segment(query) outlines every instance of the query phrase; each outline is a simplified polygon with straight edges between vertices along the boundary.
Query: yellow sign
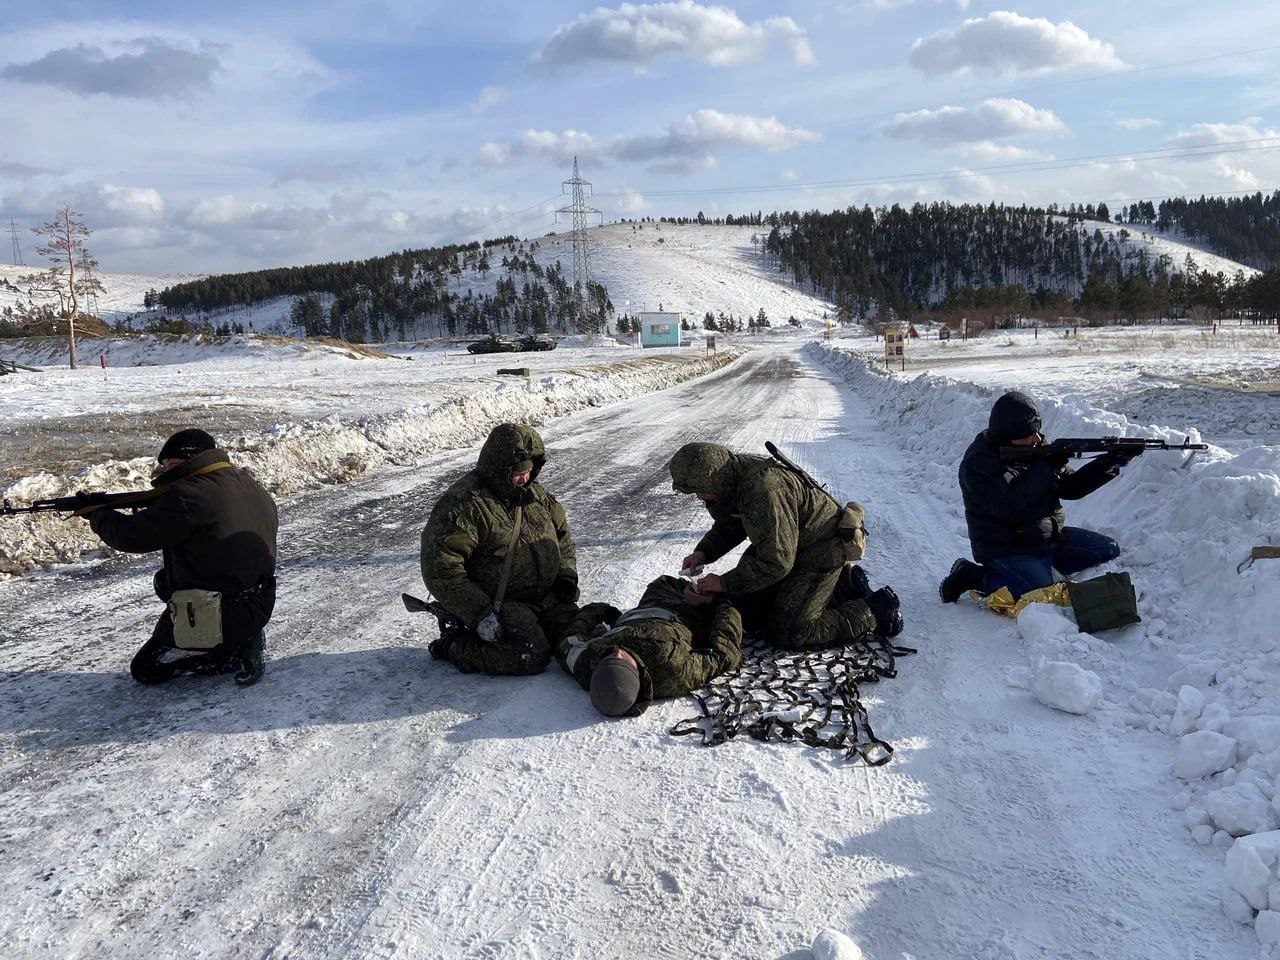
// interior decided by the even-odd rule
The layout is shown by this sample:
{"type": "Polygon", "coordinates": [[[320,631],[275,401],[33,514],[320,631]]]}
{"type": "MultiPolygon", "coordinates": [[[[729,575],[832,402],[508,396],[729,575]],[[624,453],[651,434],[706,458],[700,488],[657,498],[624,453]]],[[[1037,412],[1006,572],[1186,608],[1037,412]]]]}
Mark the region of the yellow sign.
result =
{"type": "Polygon", "coordinates": [[[905,334],[901,327],[885,327],[884,337],[885,347],[885,362],[887,367],[896,361],[900,362],[905,370],[905,334]]]}

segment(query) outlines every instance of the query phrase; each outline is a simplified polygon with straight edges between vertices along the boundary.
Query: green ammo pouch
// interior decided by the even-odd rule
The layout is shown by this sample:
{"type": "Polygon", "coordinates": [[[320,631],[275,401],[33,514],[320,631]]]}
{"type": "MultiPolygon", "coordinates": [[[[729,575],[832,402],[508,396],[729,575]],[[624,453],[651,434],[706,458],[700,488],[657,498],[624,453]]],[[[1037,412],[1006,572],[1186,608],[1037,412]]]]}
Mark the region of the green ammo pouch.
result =
{"type": "Polygon", "coordinates": [[[222,595],[218,592],[195,589],[175,591],[167,605],[172,620],[175,647],[185,650],[209,650],[221,644],[223,639],[221,601],[222,595]]]}
{"type": "Polygon", "coordinates": [[[1136,594],[1128,572],[1106,574],[1084,581],[1068,583],[1068,592],[1072,608],[1081,631],[1090,633],[1127,626],[1141,622],[1137,607],[1136,594]]]}
{"type": "Polygon", "coordinates": [[[848,545],[848,560],[859,560],[865,555],[867,540],[865,525],[865,509],[858,502],[852,501],[847,503],[841,508],[837,517],[837,534],[840,540],[848,545]]]}

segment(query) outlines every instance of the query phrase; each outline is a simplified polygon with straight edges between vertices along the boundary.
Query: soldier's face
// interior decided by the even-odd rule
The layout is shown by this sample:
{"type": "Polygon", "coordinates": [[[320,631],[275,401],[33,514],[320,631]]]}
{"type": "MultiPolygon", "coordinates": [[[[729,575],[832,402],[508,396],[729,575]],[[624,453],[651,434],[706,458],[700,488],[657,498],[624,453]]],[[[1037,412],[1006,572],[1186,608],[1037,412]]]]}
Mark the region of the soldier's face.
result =
{"type": "Polygon", "coordinates": [[[1030,436],[1010,441],[1011,445],[1020,446],[1037,446],[1044,442],[1043,435],[1036,433],[1030,436]]]}
{"type": "Polygon", "coordinates": [[[531,479],[532,471],[530,470],[513,472],[511,479],[513,484],[518,487],[522,487],[527,486],[531,479]]]}
{"type": "Polygon", "coordinates": [[[716,496],[708,493],[699,492],[695,494],[703,503],[712,503],[716,502],[716,496]]]}

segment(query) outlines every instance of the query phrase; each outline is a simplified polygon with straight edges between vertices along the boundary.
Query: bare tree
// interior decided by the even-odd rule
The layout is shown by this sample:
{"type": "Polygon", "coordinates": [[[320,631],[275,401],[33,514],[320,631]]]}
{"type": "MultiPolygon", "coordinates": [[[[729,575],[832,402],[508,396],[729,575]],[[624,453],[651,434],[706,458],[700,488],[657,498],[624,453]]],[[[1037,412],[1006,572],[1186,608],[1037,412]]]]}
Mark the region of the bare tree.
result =
{"type": "Polygon", "coordinates": [[[25,286],[33,300],[37,296],[56,298],[60,316],[68,321],[69,364],[73,369],[77,367],[76,338],[76,323],[80,316],[81,304],[103,292],[104,288],[95,275],[97,266],[85,243],[91,232],[85,225],[83,214],[64,204],[55,214],[53,219],[33,231],[45,240],[36,252],[50,260],[52,265],[49,269],[21,277],[18,282],[25,286]]]}

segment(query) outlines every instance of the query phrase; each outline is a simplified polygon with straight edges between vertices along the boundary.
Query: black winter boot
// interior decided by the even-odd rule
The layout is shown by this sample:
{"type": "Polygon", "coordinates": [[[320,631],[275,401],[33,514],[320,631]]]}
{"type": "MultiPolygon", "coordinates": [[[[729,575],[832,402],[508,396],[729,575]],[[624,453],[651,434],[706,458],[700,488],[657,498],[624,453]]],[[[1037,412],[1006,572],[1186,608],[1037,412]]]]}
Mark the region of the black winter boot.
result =
{"type": "Polygon", "coordinates": [[[853,563],[846,563],[843,568],[836,589],[836,595],[841,601],[856,600],[865,600],[872,592],[867,572],[860,565],[853,563]]]}
{"type": "Polygon", "coordinates": [[[953,564],[947,576],[941,583],[939,589],[940,599],[945,603],[955,603],[966,591],[981,589],[985,574],[985,568],[964,558],[959,558],[953,564]]]}
{"type": "Polygon", "coordinates": [[[892,588],[885,586],[870,594],[865,601],[873,614],[876,622],[876,636],[887,639],[896,636],[903,630],[904,624],[900,611],[900,602],[892,588]]]}
{"type": "Polygon", "coordinates": [[[263,675],[265,668],[265,645],[266,639],[264,630],[259,630],[250,639],[248,646],[241,655],[241,667],[233,674],[233,679],[236,684],[242,686],[248,686],[256,683],[263,675]]]}

